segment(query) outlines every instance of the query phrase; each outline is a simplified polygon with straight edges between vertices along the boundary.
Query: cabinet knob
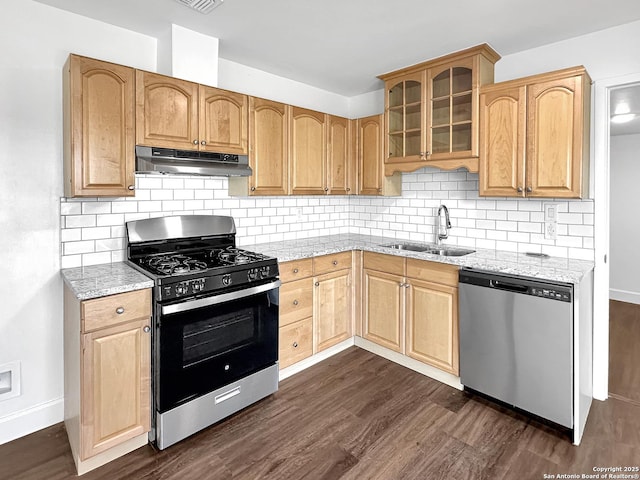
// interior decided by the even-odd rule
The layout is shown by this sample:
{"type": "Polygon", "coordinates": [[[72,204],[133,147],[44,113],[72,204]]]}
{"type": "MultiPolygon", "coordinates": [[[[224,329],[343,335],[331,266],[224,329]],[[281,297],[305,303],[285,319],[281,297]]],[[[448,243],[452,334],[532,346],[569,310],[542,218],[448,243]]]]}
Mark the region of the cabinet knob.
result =
{"type": "Polygon", "coordinates": [[[293,273],[296,274],[300,271],[299,270],[298,268],[294,268],[293,273]]]}
{"type": "Polygon", "coordinates": [[[252,192],[256,190],[256,188],[255,187],[251,187],[250,189],[252,192]]]}
{"type": "Polygon", "coordinates": [[[425,154],[427,156],[431,155],[430,151],[426,151],[425,154]]]}
{"type": "Polygon", "coordinates": [[[335,260],[331,263],[335,266],[339,265],[338,264],[338,261],[335,260]]]}
{"type": "Polygon", "coordinates": [[[316,287],[319,286],[319,282],[315,282],[315,285],[316,287]]]}
{"type": "Polygon", "coordinates": [[[522,193],[523,192],[523,188],[519,186],[518,188],[517,186],[517,191],[518,193],[522,193]]]}
{"type": "Polygon", "coordinates": [[[382,189],[380,188],[377,189],[378,193],[382,193],[382,189]]]}
{"type": "Polygon", "coordinates": [[[198,145],[198,140],[196,139],[194,139],[193,142],[194,145],[198,145]]]}
{"type": "Polygon", "coordinates": [[[124,307],[119,307],[117,308],[116,309],[116,313],[119,315],[123,314],[125,310],[124,307]]]}
{"type": "Polygon", "coordinates": [[[296,305],[296,307],[299,303],[297,299],[293,301],[293,305],[296,305]]]}
{"type": "Polygon", "coordinates": [[[204,141],[201,141],[201,145],[205,146],[206,145],[206,141],[202,140],[204,141]]]}
{"type": "Polygon", "coordinates": [[[298,346],[298,343],[297,342],[293,342],[292,346],[295,348],[299,347],[298,346]]]}
{"type": "Polygon", "coordinates": [[[135,190],[135,185],[130,185],[126,188],[128,188],[128,190],[135,190]]]}
{"type": "Polygon", "coordinates": [[[144,333],[149,333],[151,329],[149,326],[144,326],[143,329],[144,333]]]}
{"type": "Polygon", "coordinates": [[[405,288],[409,288],[410,286],[410,284],[406,283],[404,285],[405,288]]]}
{"type": "Polygon", "coordinates": [[[326,192],[329,190],[328,187],[325,187],[324,190],[326,192]]]}
{"type": "Polygon", "coordinates": [[[404,287],[406,285],[404,283],[400,283],[398,284],[400,287],[404,287]]]}
{"type": "Polygon", "coordinates": [[[347,187],[346,190],[348,193],[351,189],[347,187]]]}
{"type": "Polygon", "coordinates": [[[532,191],[532,187],[530,186],[529,186],[526,188],[526,192],[529,193],[533,192],[532,191]]]}

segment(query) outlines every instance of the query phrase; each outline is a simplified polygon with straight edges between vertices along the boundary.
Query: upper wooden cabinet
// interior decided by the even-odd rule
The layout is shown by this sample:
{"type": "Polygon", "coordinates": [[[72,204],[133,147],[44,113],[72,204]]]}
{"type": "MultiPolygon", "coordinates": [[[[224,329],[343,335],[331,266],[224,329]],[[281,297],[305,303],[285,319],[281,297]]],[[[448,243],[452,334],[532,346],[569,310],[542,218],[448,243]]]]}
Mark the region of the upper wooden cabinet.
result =
{"type": "Polygon", "coordinates": [[[70,55],[64,69],[64,145],[65,197],[97,196],[134,196],[135,180],[134,176],[135,162],[134,152],[135,140],[134,134],[135,82],[134,69],[75,55],[70,55]]]}
{"type": "Polygon", "coordinates": [[[358,184],[357,193],[363,195],[401,195],[401,177],[400,173],[387,177],[383,175],[383,137],[382,133],[383,115],[374,115],[358,119],[356,124],[357,132],[357,146],[358,184]]]}
{"type": "Polygon", "coordinates": [[[290,120],[290,170],[291,194],[305,195],[322,194],[328,191],[327,181],[326,154],[326,115],[320,112],[292,106],[290,120]]]}
{"type": "Polygon", "coordinates": [[[229,194],[242,196],[247,195],[287,195],[289,191],[289,150],[288,146],[290,106],[277,102],[249,96],[249,164],[253,171],[251,177],[229,177],[229,194]]]}
{"type": "Polygon", "coordinates": [[[386,176],[398,171],[412,171],[425,166],[433,166],[446,169],[465,167],[470,171],[478,171],[478,99],[480,86],[493,82],[493,66],[500,57],[488,44],[478,46],[380,76],[385,82],[385,111],[384,172],[386,176]]]}
{"type": "Polygon", "coordinates": [[[327,115],[327,194],[348,195],[355,193],[355,152],[356,148],[355,135],[355,121],[332,115],[327,115]]]}
{"type": "Polygon", "coordinates": [[[181,149],[210,151],[235,154],[247,154],[247,120],[248,100],[246,95],[231,92],[145,71],[136,71],[136,143],[140,145],[181,149]]]}
{"type": "Polygon", "coordinates": [[[480,122],[481,126],[479,190],[481,196],[580,198],[587,195],[589,155],[590,79],[584,67],[576,67],[483,87],[480,102],[480,122]]]}

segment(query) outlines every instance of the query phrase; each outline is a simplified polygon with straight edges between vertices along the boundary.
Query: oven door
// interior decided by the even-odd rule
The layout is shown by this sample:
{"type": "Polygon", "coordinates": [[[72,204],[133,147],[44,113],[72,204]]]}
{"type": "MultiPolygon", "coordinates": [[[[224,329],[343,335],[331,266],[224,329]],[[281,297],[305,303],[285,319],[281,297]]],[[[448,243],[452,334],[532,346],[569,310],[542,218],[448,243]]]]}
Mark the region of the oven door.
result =
{"type": "Polygon", "coordinates": [[[156,361],[156,408],[161,413],[276,363],[278,354],[279,280],[268,283],[212,296],[161,306],[158,325],[159,330],[156,361]]]}

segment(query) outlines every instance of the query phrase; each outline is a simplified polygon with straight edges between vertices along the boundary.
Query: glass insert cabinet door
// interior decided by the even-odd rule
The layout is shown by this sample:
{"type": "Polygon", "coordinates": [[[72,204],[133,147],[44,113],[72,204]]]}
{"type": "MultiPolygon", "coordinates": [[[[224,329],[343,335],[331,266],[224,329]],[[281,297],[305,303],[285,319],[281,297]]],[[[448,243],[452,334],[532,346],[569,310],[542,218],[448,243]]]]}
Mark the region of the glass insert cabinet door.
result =
{"type": "Polygon", "coordinates": [[[407,157],[413,157],[420,158],[424,156],[426,142],[425,127],[426,121],[424,107],[424,92],[425,76],[423,71],[398,79],[387,91],[387,150],[386,154],[389,159],[397,158],[406,161],[407,157]]]}
{"type": "Polygon", "coordinates": [[[430,70],[430,96],[429,103],[430,113],[429,120],[429,154],[431,158],[456,156],[456,152],[466,152],[469,156],[473,146],[472,129],[474,104],[473,99],[475,93],[473,87],[473,71],[471,66],[453,66],[438,70],[430,70]]]}

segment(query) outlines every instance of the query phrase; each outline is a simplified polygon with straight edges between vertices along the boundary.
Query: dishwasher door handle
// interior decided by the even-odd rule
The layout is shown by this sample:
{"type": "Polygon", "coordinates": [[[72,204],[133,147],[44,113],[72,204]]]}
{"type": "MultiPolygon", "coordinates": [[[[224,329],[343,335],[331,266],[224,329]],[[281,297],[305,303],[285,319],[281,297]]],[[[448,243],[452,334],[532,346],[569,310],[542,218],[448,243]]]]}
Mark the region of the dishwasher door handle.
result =
{"type": "Polygon", "coordinates": [[[490,287],[493,288],[520,293],[524,293],[528,292],[528,287],[525,285],[515,284],[502,281],[494,280],[490,280],[490,287]]]}

